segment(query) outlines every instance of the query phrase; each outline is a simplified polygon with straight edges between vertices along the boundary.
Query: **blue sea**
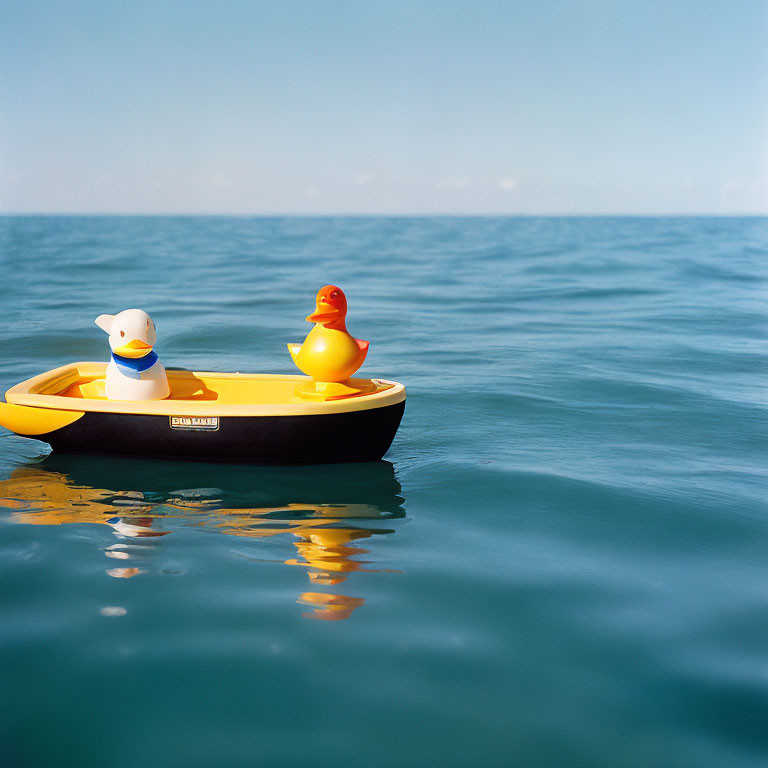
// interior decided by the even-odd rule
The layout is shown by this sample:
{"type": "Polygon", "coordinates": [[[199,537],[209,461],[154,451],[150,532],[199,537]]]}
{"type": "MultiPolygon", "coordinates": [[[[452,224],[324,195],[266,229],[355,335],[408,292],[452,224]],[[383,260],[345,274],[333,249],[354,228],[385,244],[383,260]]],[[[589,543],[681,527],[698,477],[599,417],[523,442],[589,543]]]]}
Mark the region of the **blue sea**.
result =
{"type": "Polygon", "coordinates": [[[107,360],[106,336],[93,323],[97,315],[140,306],[155,319],[164,365],[206,370],[292,373],[286,342],[303,340],[316,291],[327,282],[342,286],[349,300],[348,328],[372,346],[361,374],[401,380],[409,391],[403,424],[383,463],[300,467],[261,467],[51,454],[41,442],[0,434],[0,765],[12,767],[484,766],[654,768],[765,768],[768,758],[768,219],[755,218],[401,218],[7,217],[0,219],[1,388],[75,360],[107,360]]]}

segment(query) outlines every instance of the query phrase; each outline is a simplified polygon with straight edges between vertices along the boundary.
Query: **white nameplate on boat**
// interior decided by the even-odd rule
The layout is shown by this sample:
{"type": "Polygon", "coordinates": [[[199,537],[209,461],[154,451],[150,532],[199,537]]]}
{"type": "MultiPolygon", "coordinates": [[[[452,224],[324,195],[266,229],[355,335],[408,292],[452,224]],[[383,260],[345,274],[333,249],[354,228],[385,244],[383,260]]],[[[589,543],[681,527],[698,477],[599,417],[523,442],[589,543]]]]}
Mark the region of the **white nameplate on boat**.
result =
{"type": "Polygon", "coordinates": [[[169,416],[171,429],[186,430],[192,430],[211,431],[219,429],[219,417],[203,417],[181,416],[169,416]]]}

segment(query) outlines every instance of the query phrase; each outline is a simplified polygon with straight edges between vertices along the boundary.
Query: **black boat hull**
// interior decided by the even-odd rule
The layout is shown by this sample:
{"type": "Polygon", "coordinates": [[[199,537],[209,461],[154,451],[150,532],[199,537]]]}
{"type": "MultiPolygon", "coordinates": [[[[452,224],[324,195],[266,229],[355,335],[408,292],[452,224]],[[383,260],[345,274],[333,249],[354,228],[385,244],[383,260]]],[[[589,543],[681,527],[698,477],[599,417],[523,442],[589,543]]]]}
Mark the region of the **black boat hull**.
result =
{"type": "Polygon", "coordinates": [[[202,460],[267,464],[311,464],[377,461],[389,450],[404,412],[404,401],[379,408],[339,413],[286,416],[221,416],[207,422],[180,423],[171,416],[125,413],[87,412],[72,423],[47,433],[29,436],[47,443],[56,451],[202,460]]]}

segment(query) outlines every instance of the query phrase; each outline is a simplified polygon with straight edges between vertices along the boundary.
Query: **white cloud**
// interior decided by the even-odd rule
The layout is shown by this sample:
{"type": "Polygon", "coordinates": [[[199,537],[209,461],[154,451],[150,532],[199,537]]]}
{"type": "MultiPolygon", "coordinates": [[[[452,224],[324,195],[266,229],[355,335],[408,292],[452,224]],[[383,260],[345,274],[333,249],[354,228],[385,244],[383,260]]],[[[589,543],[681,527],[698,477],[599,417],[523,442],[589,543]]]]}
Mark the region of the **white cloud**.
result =
{"type": "Polygon", "coordinates": [[[505,177],[499,180],[498,185],[499,189],[506,191],[512,191],[518,187],[518,182],[515,178],[509,177],[505,177]]]}

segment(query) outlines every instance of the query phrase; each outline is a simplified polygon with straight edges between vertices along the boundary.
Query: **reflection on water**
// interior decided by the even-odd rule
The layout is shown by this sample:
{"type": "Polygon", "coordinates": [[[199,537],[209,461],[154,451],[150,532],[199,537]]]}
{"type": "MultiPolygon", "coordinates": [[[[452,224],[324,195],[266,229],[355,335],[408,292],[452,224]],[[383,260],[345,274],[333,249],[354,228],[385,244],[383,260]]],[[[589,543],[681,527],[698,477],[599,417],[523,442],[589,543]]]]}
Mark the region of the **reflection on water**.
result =
{"type": "Polygon", "coordinates": [[[309,618],[338,621],[348,618],[355,609],[364,603],[364,599],[342,595],[311,592],[304,592],[297,602],[313,607],[313,611],[302,613],[304,617],[309,618]]]}
{"type": "Polygon", "coordinates": [[[366,599],[321,589],[342,585],[353,572],[398,573],[391,569],[371,567],[370,551],[356,544],[362,540],[395,533],[395,529],[375,527],[376,522],[404,517],[402,492],[390,462],[309,467],[261,467],[160,462],[53,454],[42,462],[17,467],[8,480],[0,481],[0,506],[9,510],[12,521],[23,524],[54,525],[73,523],[92,523],[110,526],[118,541],[103,550],[111,562],[105,573],[114,578],[132,578],[151,571],[155,553],[166,536],[183,527],[200,526],[207,530],[240,537],[291,537],[294,552],[279,563],[304,568],[313,589],[299,595],[297,602],[312,609],[302,614],[309,619],[346,620],[366,599]]]}

